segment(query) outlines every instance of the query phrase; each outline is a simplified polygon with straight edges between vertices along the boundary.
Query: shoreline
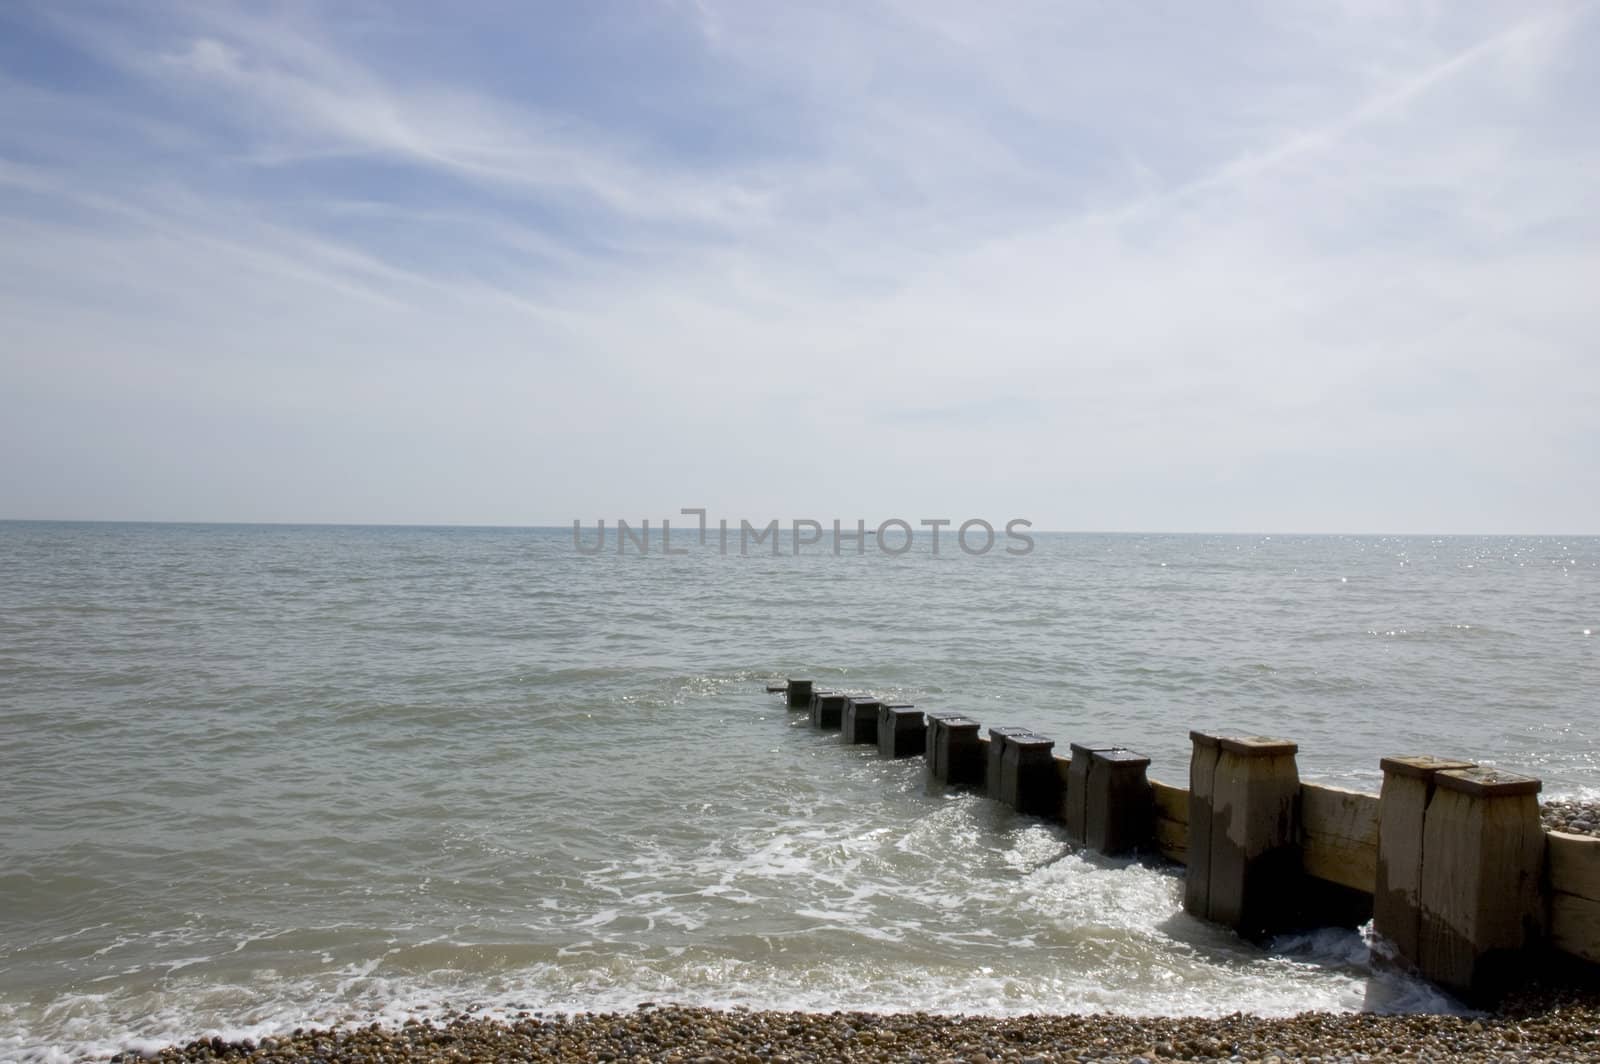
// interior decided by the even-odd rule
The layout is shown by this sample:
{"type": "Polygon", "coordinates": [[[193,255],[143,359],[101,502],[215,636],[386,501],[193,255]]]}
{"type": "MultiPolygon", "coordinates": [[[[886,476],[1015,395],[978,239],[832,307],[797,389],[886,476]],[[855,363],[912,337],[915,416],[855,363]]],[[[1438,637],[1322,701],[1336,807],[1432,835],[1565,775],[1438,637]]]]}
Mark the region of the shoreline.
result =
{"type": "Polygon", "coordinates": [[[461,1013],[436,1021],[407,1020],[404,1024],[305,1028],[284,1036],[229,1043],[218,1038],[197,1040],[147,1055],[129,1051],[110,1057],[111,1064],[153,1060],[169,1064],[216,1060],[374,1064],[381,1062],[648,1061],[670,1064],[796,1064],[815,1061],[896,1061],[1042,1064],[1086,1060],[1150,1061],[1393,1060],[1593,1060],[1600,1056],[1600,985],[1577,988],[1537,988],[1512,995],[1495,1011],[1472,1014],[1308,1012],[1274,1019],[1238,1013],[1220,1017],[1130,1017],[1104,1013],[1005,1017],[957,1016],[924,1013],[796,1012],[642,1004],[633,1011],[552,1016],[529,1012],[504,1020],[461,1013]]]}

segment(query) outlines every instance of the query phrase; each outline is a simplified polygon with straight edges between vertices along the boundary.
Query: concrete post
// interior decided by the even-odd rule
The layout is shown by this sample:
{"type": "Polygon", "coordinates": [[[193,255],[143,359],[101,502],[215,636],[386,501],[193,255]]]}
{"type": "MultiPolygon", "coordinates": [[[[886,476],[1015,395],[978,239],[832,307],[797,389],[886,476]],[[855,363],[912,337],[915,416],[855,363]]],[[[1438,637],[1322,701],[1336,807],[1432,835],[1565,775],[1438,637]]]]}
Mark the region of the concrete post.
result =
{"type": "Polygon", "coordinates": [[[841,723],[844,741],[855,744],[876,744],[878,735],[878,717],[882,702],[873,696],[846,696],[841,723]]]}
{"type": "Polygon", "coordinates": [[[912,705],[883,703],[879,710],[877,737],[879,752],[882,757],[897,758],[922,755],[925,749],[925,725],[922,713],[912,705]]]}
{"type": "Polygon", "coordinates": [[[1211,737],[1191,733],[1195,751],[1191,764],[1191,816],[1199,813],[1209,826],[1200,833],[1190,824],[1190,863],[1185,878],[1205,875],[1205,888],[1191,891],[1186,881],[1185,906],[1193,914],[1230,927],[1247,937],[1260,938],[1295,926],[1301,871],[1298,823],[1299,780],[1295,758],[1297,747],[1293,742],[1259,737],[1211,737]],[[1197,864],[1195,854],[1202,846],[1207,856],[1197,864]]]}
{"type": "Polygon", "coordinates": [[[1434,794],[1436,774],[1441,771],[1474,768],[1474,763],[1426,756],[1382,758],[1380,764],[1384,775],[1380,795],[1377,867],[1373,907],[1374,930],[1392,942],[1403,959],[1416,966],[1420,960],[1421,895],[1425,814],[1434,794]]]}
{"type": "Polygon", "coordinates": [[[1435,793],[1425,815],[1422,855],[1420,973],[1478,1005],[1494,999],[1523,975],[1527,949],[1542,936],[1543,910],[1541,887],[1545,842],[1537,798],[1541,785],[1538,779],[1483,768],[1442,770],[1434,776],[1435,793]]]}
{"type": "Polygon", "coordinates": [[[958,713],[948,712],[929,712],[927,716],[927,767],[930,777],[942,783],[954,785],[976,785],[983,783],[984,775],[983,751],[980,744],[980,723],[958,713]]]}
{"type": "Polygon", "coordinates": [[[820,730],[836,730],[841,727],[842,717],[846,696],[833,692],[823,691],[813,693],[810,710],[812,728],[820,730]]]}
{"type": "Polygon", "coordinates": [[[786,688],[788,709],[803,711],[809,709],[814,681],[807,679],[789,679],[786,688]]]}
{"type": "Polygon", "coordinates": [[[1001,800],[1023,814],[1053,818],[1059,806],[1059,782],[1053,756],[1054,741],[1044,736],[1029,732],[1013,733],[1006,736],[1001,763],[1001,800]]]}

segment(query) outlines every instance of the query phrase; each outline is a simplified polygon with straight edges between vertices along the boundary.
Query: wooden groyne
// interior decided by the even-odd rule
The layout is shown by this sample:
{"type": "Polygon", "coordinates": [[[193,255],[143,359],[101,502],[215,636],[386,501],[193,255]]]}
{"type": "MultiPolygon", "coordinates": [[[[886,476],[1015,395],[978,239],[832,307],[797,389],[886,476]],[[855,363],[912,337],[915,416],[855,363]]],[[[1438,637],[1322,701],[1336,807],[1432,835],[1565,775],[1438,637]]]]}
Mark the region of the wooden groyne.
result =
{"type": "Polygon", "coordinates": [[[1070,743],[1067,757],[1056,751],[1054,740],[1023,727],[984,726],[962,713],[929,711],[868,696],[818,690],[810,679],[768,686],[819,730],[841,730],[847,743],[872,744],[886,758],[923,757],[929,777],[942,784],[971,787],[1016,810],[1063,824],[1070,841],[1099,853],[1155,856],[1184,866],[1186,911],[1256,939],[1295,929],[1372,923],[1403,964],[1472,1003],[1491,1001],[1538,967],[1600,964],[1600,838],[1545,830],[1540,822],[1539,779],[1428,756],[1384,757],[1382,791],[1376,795],[1300,781],[1295,743],[1277,738],[1192,733],[1188,787],[1147,778],[1148,758],[1112,742],[1070,743]]]}

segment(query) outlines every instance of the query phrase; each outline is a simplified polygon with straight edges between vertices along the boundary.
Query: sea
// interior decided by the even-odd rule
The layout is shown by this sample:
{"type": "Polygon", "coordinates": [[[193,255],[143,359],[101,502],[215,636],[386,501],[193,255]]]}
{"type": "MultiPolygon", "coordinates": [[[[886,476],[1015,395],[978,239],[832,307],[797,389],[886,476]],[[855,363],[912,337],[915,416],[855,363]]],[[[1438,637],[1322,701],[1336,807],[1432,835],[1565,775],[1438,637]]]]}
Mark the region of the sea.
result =
{"type": "Polygon", "coordinates": [[[596,525],[557,529],[0,522],[0,1061],[66,1062],[204,1037],[254,1038],[303,1026],[442,1016],[630,1010],[645,1002],[755,1008],[973,1013],[1284,1014],[1305,1010],[1454,1010],[1457,1003],[1399,971],[1363,931],[1322,930],[1253,945],[1182,912],[1180,868],[1078,852],[1055,824],[1018,815],[977,794],[930,787],[920,759],[886,762],[789,712],[765,687],[791,675],[1040,732],[1058,741],[1113,741],[1150,755],[1152,777],[1185,784],[1190,728],[1295,739],[1302,779],[1376,791],[1385,754],[1450,754],[1540,777],[1549,796],[1600,796],[1600,538],[1031,533],[1031,550],[973,554],[920,534],[906,551],[778,538],[744,551],[674,530],[674,553],[614,536],[595,554],[596,525]]]}

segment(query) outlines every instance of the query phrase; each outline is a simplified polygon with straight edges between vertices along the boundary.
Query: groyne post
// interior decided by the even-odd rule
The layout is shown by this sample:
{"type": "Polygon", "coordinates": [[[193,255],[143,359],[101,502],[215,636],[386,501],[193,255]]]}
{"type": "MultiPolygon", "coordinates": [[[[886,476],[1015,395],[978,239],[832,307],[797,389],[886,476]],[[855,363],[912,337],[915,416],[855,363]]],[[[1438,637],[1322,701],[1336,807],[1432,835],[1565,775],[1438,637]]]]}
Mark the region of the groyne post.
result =
{"type": "Polygon", "coordinates": [[[889,758],[899,758],[922,755],[925,750],[926,729],[923,714],[912,705],[884,703],[879,708],[877,741],[880,755],[889,758]]]}
{"type": "Polygon", "coordinates": [[[1006,748],[1012,736],[1025,736],[1031,734],[1027,728],[1007,726],[990,726],[985,769],[985,792],[988,798],[1004,802],[1003,781],[1003,766],[1006,748]]]}
{"type": "Polygon", "coordinates": [[[1297,744],[1265,737],[1224,737],[1192,732],[1190,862],[1186,875],[1185,908],[1194,915],[1228,926],[1247,937],[1259,938],[1294,926],[1301,873],[1298,824],[1299,779],[1296,762],[1297,744]]]}
{"type": "Polygon", "coordinates": [[[1212,802],[1215,785],[1215,775],[1220,749],[1217,737],[1191,730],[1190,735],[1192,747],[1188,798],[1187,845],[1187,860],[1184,888],[1184,906],[1186,911],[1202,919],[1210,919],[1210,858],[1212,823],[1212,802]]]}
{"type": "Polygon", "coordinates": [[[1539,779],[1482,768],[1440,770],[1434,777],[1435,793],[1427,808],[1423,830],[1419,967],[1423,975],[1476,1003],[1492,1000],[1523,974],[1529,948],[1540,940],[1543,930],[1541,879],[1546,844],[1536,797],[1541,787],[1539,779]]]}
{"type": "Polygon", "coordinates": [[[878,740],[878,721],[881,701],[874,696],[846,696],[841,723],[844,741],[853,744],[876,744],[878,740]]]}
{"type": "Polygon", "coordinates": [[[1053,754],[1054,740],[1022,729],[1006,736],[1001,759],[1000,800],[1023,814],[1053,818],[1058,811],[1060,800],[1059,780],[1053,754]]]}
{"type": "Polygon", "coordinates": [[[1076,809],[1073,791],[1081,789],[1082,823],[1077,840],[1089,848],[1108,855],[1121,854],[1145,847],[1154,839],[1154,794],[1146,773],[1151,759],[1120,746],[1097,746],[1080,754],[1077,744],[1073,744],[1071,764],[1075,769],[1082,757],[1085,767],[1081,774],[1073,774],[1069,784],[1068,809],[1076,809]]]}
{"type": "Polygon", "coordinates": [[[939,782],[952,785],[981,785],[984,780],[984,753],[980,741],[981,723],[954,712],[928,712],[927,719],[926,759],[929,776],[939,782]]]}
{"type": "Polygon", "coordinates": [[[814,681],[807,679],[791,679],[787,681],[786,694],[788,708],[792,710],[809,710],[814,681]]]}
{"type": "Polygon", "coordinates": [[[1401,956],[1415,966],[1420,958],[1421,893],[1425,815],[1435,790],[1435,777],[1440,771],[1469,769],[1477,766],[1471,762],[1427,756],[1387,757],[1380,760],[1383,777],[1380,792],[1377,865],[1373,902],[1374,930],[1392,942],[1401,956]]]}
{"type": "Polygon", "coordinates": [[[1113,744],[1071,742],[1063,807],[1063,821],[1069,840],[1079,844],[1086,844],[1087,801],[1092,753],[1096,751],[1109,751],[1115,749],[1113,744]]]}
{"type": "Polygon", "coordinates": [[[1185,911],[1258,938],[1279,930],[1368,919],[1423,976],[1475,1003],[1491,1001],[1536,963],[1600,962],[1600,838],[1541,826],[1538,779],[1433,757],[1384,757],[1381,796],[1299,782],[1294,742],[1193,732],[1188,790],[1147,778],[1148,758],[1110,743],[1073,743],[1070,758],[1054,755],[1052,740],[1023,728],[993,727],[985,739],[977,722],[955,712],[919,713],[914,706],[818,690],[809,679],[766,686],[824,728],[836,710],[852,742],[874,742],[882,757],[908,757],[927,752],[928,776],[946,783],[974,783],[1019,811],[1061,821],[1079,844],[1112,853],[1150,843],[1155,852],[1186,865],[1185,911]]]}
{"type": "Polygon", "coordinates": [[[829,691],[813,692],[810,710],[811,726],[819,730],[837,730],[841,728],[843,710],[847,698],[842,694],[829,691]]]}

